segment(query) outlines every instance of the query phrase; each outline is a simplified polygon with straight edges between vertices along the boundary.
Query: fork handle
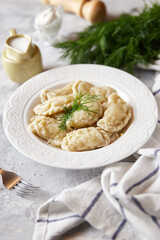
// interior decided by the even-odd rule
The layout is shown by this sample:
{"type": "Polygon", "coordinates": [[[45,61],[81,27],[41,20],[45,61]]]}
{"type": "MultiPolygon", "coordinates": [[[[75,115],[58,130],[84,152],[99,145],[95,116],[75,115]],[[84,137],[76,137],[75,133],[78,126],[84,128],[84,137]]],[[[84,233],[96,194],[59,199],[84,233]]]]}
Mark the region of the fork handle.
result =
{"type": "Polygon", "coordinates": [[[2,174],[3,170],[3,169],[0,168],[0,185],[4,184],[3,183],[2,176],[1,172],[2,174]]]}

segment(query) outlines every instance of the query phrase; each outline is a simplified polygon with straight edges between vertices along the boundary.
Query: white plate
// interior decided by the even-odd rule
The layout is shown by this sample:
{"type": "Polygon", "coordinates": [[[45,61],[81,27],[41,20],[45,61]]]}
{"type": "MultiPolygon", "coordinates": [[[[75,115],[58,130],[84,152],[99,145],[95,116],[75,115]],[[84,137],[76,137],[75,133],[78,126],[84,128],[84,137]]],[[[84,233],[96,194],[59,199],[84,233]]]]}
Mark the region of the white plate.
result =
{"type": "Polygon", "coordinates": [[[40,163],[56,167],[75,169],[81,169],[101,167],[121,160],[132,154],[145,144],[152,134],[156,125],[158,113],[156,102],[152,94],[149,90],[143,83],[133,76],[120,70],[109,67],[97,65],[83,64],[85,65],[74,65],[58,68],[45,72],[34,77],[18,88],[8,102],[5,108],[4,115],[4,128],[7,136],[10,141],[21,153],[34,160],[40,163]],[[39,95],[42,89],[49,89],[59,88],[74,80],[80,80],[87,81],[96,85],[97,86],[110,86],[117,90],[118,94],[128,103],[133,107],[133,121],[123,136],[108,146],[96,150],[80,152],[70,152],[51,146],[30,132],[29,132],[28,127],[29,119],[33,114],[32,109],[39,101],[39,95]]]}

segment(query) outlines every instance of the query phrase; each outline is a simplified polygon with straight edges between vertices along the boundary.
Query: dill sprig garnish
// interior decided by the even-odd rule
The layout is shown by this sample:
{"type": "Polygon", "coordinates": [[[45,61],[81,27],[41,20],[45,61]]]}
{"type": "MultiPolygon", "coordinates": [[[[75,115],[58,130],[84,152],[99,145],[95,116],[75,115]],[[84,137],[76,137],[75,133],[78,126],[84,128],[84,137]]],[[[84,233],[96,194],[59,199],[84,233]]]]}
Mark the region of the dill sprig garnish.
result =
{"type": "Polygon", "coordinates": [[[94,24],[90,26],[83,31],[77,34],[77,39],[58,43],[54,46],[63,49],[64,57],[69,57],[71,61],[71,64],[86,63],[94,63],[99,64],[106,65],[127,70],[132,73],[134,66],[140,64],[144,64],[146,67],[149,63],[153,63],[154,60],[158,59],[160,52],[160,5],[154,3],[150,9],[147,5],[144,9],[141,14],[137,16],[125,15],[121,16],[119,19],[108,22],[98,23],[100,24],[94,24]]]}
{"type": "Polygon", "coordinates": [[[68,120],[72,118],[74,112],[77,111],[83,110],[87,112],[88,114],[88,115],[92,116],[92,114],[97,114],[98,112],[96,110],[92,109],[92,105],[88,106],[86,104],[99,100],[102,97],[98,95],[87,94],[89,93],[83,94],[81,93],[83,92],[78,92],[76,95],[74,100],[71,106],[69,107],[67,107],[63,106],[64,112],[63,114],[59,115],[58,119],[60,122],[59,128],[61,132],[61,130],[65,130],[67,129],[67,125],[66,124],[68,120]]]}

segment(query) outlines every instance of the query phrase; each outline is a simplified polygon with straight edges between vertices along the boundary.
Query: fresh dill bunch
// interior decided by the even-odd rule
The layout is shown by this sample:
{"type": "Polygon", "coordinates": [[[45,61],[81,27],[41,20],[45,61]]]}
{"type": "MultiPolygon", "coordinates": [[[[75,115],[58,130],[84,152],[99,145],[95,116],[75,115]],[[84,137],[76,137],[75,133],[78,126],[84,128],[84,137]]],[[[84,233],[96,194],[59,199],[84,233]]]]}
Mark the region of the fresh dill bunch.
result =
{"type": "Polygon", "coordinates": [[[60,122],[59,128],[61,132],[61,130],[65,130],[67,129],[67,125],[66,124],[68,120],[72,118],[74,112],[77,111],[83,110],[87,112],[91,117],[93,113],[94,114],[97,114],[98,112],[96,110],[92,109],[92,106],[87,106],[86,104],[97,101],[102,97],[98,95],[87,94],[89,93],[83,94],[81,93],[83,92],[78,92],[76,95],[72,105],[69,107],[67,107],[63,106],[64,112],[63,114],[59,115],[58,119],[60,122]]]}
{"type": "Polygon", "coordinates": [[[145,6],[144,10],[137,16],[126,15],[122,15],[119,19],[113,21],[96,24],[91,25],[83,31],[77,34],[77,39],[58,43],[54,46],[63,49],[63,57],[70,57],[71,64],[86,63],[101,64],[123,69],[132,72],[134,67],[141,64],[147,65],[157,59],[160,53],[160,6],[157,4],[153,4],[151,8],[145,6]]]}

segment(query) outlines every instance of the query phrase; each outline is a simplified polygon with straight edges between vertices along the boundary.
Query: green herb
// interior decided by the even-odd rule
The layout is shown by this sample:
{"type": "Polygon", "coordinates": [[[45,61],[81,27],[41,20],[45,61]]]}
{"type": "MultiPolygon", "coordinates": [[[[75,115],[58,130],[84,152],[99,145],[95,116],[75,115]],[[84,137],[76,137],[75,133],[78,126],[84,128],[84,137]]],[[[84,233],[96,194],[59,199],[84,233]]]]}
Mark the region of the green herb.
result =
{"type": "Polygon", "coordinates": [[[96,101],[100,99],[100,97],[99,95],[83,94],[80,92],[77,93],[72,105],[69,107],[63,107],[64,111],[64,113],[59,116],[58,119],[61,122],[59,126],[60,130],[65,130],[67,129],[66,122],[67,124],[67,120],[71,119],[71,116],[72,118],[74,112],[77,111],[83,110],[87,112],[91,117],[93,113],[94,114],[97,114],[98,112],[96,110],[92,109],[92,106],[87,106],[86,104],[96,101]]]}
{"type": "Polygon", "coordinates": [[[147,65],[157,59],[160,53],[160,6],[154,3],[151,8],[146,6],[142,13],[138,16],[124,15],[118,19],[113,21],[100,23],[90,26],[82,32],[78,33],[76,41],[71,40],[56,44],[55,46],[63,49],[64,53],[64,57],[69,57],[71,61],[71,64],[84,63],[91,63],[107,65],[118,68],[122,68],[131,72],[132,72],[135,65],[142,64],[147,65]]]}

